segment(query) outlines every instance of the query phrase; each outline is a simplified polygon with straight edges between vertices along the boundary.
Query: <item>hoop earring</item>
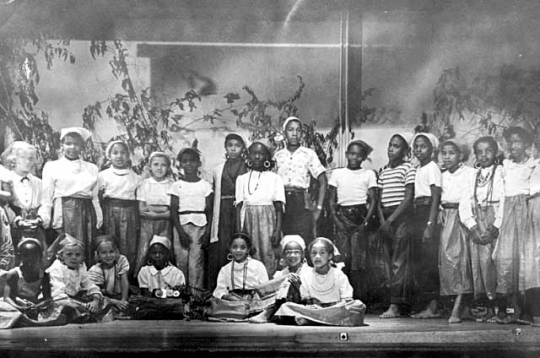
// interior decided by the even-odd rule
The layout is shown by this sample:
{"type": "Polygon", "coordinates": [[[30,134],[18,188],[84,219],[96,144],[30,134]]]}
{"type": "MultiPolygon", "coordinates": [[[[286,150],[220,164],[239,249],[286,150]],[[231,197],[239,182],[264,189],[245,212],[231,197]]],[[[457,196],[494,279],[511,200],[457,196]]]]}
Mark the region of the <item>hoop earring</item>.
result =
{"type": "Polygon", "coordinates": [[[228,261],[232,261],[233,259],[233,255],[230,253],[229,253],[226,258],[227,258],[228,261]]]}
{"type": "Polygon", "coordinates": [[[480,169],[481,168],[481,164],[479,162],[475,162],[474,167],[476,169],[480,169]]]}
{"type": "Polygon", "coordinates": [[[271,162],[267,160],[266,160],[263,165],[264,165],[264,167],[268,169],[269,167],[270,169],[271,163],[271,162]]]}
{"type": "Polygon", "coordinates": [[[228,154],[229,153],[225,153],[225,157],[226,159],[230,159],[230,158],[228,154]]]}
{"type": "Polygon", "coordinates": [[[252,167],[252,163],[251,159],[247,159],[246,163],[247,167],[251,168],[252,167]]]}

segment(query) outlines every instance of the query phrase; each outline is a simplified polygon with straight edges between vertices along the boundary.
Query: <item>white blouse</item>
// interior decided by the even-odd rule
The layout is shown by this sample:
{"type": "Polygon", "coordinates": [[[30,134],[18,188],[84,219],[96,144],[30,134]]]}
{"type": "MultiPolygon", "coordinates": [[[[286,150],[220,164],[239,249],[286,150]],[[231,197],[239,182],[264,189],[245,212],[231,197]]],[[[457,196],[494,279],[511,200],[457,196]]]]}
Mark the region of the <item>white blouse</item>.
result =
{"type": "Polygon", "coordinates": [[[302,299],[310,299],[314,298],[318,300],[322,303],[331,303],[340,302],[341,300],[352,299],[353,295],[353,289],[346,275],[339,268],[330,267],[330,268],[326,275],[317,274],[314,268],[303,270],[300,275],[301,282],[300,291],[302,299]]]}
{"type": "Polygon", "coordinates": [[[466,195],[469,186],[470,176],[474,175],[474,169],[468,166],[462,165],[453,173],[447,170],[442,173],[442,188],[441,203],[459,203],[464,195],[466,195]]]}
{"type": "Polygon", "coordinates": [[[116,169],[111,167],[102,171],[98,174],[99,180],[99,189],[103,191],[103,198],[111,198],[125,200],[136,200],[136,190],[140,183],[140,178],[136,173],[129,169],[116,169]]]}
{"type": "Polygon", "coordinates": [[[530,158],[522,163],[516,163],[506,158],[503,162],[505,190],[505,196],[508,197],[520,195],[529,195],[530,183],[532,173],[535,168],[537,163],[533,158],[530,158]]]}
{"type": "Polygon", "coordinates": [[[218,275],[217,285],[212,295],[217,298],[221,298],[232,290],[239,289],[244,289],[248,290],[253,289],[260,284],[267,282],[269,280],[266,268],[262,262],[253,258],[249,258],[242,263],[237,263],[233,261],[222,267],[218,275]]]}

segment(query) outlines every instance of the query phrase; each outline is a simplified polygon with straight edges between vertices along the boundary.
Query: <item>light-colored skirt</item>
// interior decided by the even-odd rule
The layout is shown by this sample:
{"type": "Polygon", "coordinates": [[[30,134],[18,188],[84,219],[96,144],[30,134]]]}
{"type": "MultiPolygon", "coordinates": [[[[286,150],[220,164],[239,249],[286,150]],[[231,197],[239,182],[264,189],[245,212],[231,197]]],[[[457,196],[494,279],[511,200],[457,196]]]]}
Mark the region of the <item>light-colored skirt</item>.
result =
{"type": "Polygon", "coordinates": [[[268,276],[272,278],[277,268],[277,261],[275,253],[272,247],[271,238],[276,225],[276,216],[275,207],[272,205],[247,205],[245,209],[245,215],[242,227],[248,234],[256,251],[252,257],[263,262],[267,270],[268,276]]]}
{"type": "Polygon", "coordinates": [[[313,322],[325,325],[338,326],[362,326],[364,321],[364,315],[366,307],[359,299],[347,302],[339,302],[334,305],[326,307],[319,305],[305,305],[289,302],[284,303],[275,314],[276,316],[285,317],[303,318],[313,322]]]}
{"type": "Polygon", "coordinates": [[[528,205],[527,228],[525,238],[522,242],[520,247],[519,286],[520,291],[523,291],[534,288],[540,288],[540,196],[537,196],[528,201],[528,205]]]}
{"type": "Polygon", "coordinates": [[[467,238],[468,234],[465,227],[460,221],[457,208],[446,208],[441,213],[441,220],[442,228],[440,237],[439,256],[440,295],[447,296],[469,293],[473,293],[472,276],[472,271],[469,259],[469,246],[467,242],[467,238]]]}
{"type": "Polygon", "coordinates": [[[527,222],[527,195],[516,195],[518,196],[506,197],[504,203],[504,213],[499,236],[495,246],[493,256],[497,274],[497,285],[496,292],[505,295],[513,294],[518,292],[519,286],[520,248],[525,237],[527,222]]]}

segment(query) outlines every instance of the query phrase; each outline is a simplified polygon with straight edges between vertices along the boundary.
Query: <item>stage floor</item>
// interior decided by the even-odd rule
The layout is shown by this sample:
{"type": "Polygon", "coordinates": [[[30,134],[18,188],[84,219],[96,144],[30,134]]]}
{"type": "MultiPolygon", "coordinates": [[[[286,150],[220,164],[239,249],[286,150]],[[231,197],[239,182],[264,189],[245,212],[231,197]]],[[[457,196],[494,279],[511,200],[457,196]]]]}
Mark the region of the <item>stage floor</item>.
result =
{"type": "Polygon", "coordinates": [[[231,323],[196,321],[117,321],[106,323],[74,324],[58,327],[36,328],[20,328],[0,331],[0,350],[4,356],[63,356],[91,357],[98,356],[149,356],[158,353],[183,352],[182,357],[206,354],[212,356],[297,356],[316,357],[325,356],[428,357],[481,356],[493,358],[498,357],[540,357],[540,328],[523,325],[506,325],[469,322],[449,325],[445,319],[415,320],[407,318],[384,320],[369,314],[365,320],[366,325],[362,327],[290,326],[269,323],[265,324],[231,323]]]}

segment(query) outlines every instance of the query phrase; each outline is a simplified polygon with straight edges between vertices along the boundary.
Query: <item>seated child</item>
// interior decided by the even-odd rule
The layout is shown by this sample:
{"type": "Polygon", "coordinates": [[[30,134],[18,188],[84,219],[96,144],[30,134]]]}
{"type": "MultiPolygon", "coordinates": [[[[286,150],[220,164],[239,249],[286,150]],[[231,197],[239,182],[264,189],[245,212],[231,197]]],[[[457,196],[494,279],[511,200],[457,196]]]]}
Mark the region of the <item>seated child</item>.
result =
{"type": "Polygon", "coordinates": [[[2,313],[0,316],[0,328],[7,328],[19,326],[45,326],[62,325],[66,323],[66,317],[61,314],[53,314],[53,303],[51,293],[51,285],[49,275],[41,269],[41,262],[43,254],[43,250],[41,244],[38,240],[31,238],[27,238],[20,241],[17,247],[17,254],[20,266],[12,269],[7,273],[6,282],[3,293],[5,302],[0,303],[2,313]]]}
{"type": "Polygon", "coordinates": [[[353,300],[353,289],[344,273],[333,265],[333,260],[335,249],[334,244],[327,238],[319,237],[310,244],[308,250],[314,267],[307,270],[302,270],[300,277],[301,282],[300,291],[303,305],[291,302],[284,303],[274,315],[281,317],[293,317],[298,325],[304,325],[316,323],[328,325],[345,326],[358,326],[363,325],[363,318],[366,307],[360,300],[353,300]]]}
{"type": "MultiPolygon", "coordinates": [[[[45,271],[49,273],[53,289],[52,296],[55,301],[55,307],[67,316],[68,322],[84,323],[85,322],[99,320],[108,311],[102,307],[102,294],[98,286],[89,278],[84,258],[85,251],[82,242],[68,234],[62,234],[57,241],[60,248],[57,254],[57,258],[50,267],[45,271]]],[[[53,243],[53,247],[57,244],[53,243]]]]}
{"type": "Polygon", "coordinates": [[[252,258],[253,248],[251,241],[248,235],[244,233],[237,233],[232,236],[229,250],[231,258],[231,262],[221,268],[211,302],[211,308],[207,313],[209,317],[228,320],[244,319],[253,313],[258,313],[264,309],[257,300],[257,295],[255,289],[259,285],[268,281],[268,276],[266,268],[262,262],[252,258]],[[245,307],[248,307],[246,312],[245,307]]]}
{"type": "Polygon", "coordinates": [[[91,280],[100,288],[102,293],[107,299],[117,310],[123,311],[128,307],[129,284],[128,279],[129,267],[129,263],[126,257],[120,254],[113,235],[103,235],[97,237],[95,246],[98,263],[94,265],[89,269],[88,274],[91,280]]]}
{"type": "Polygon", "coordinates": [[[256,316],[249,319],[249,323],[264,323],[269,321],[284,302],[293,302],[300,303],[301,299],[300,292],[301,281],[299,276],[302,271],[309,269],[305,257],[305,250],[306,246],[304,241],[300,235],[285,235],[281,241],[282,253],[283,260],[286,266],[283,270],[278,271],[274,274],[273,281],[280,282],[276,297],[276,302],[272,305],[256,316]]]}
{"type": "Polygon", "coordinates": [[[150,297],[158,295],[160,298],[163,292],[185,284],[185,277],[181,270],[171,264],[172,255],[171,250],[171,243],[169,239],[162,236],[154,235],[149,244],[148,255],[147,260],[148,264],[142,267],[138,275],[138,279],[139,287],[143,296],[150,297]]]}

